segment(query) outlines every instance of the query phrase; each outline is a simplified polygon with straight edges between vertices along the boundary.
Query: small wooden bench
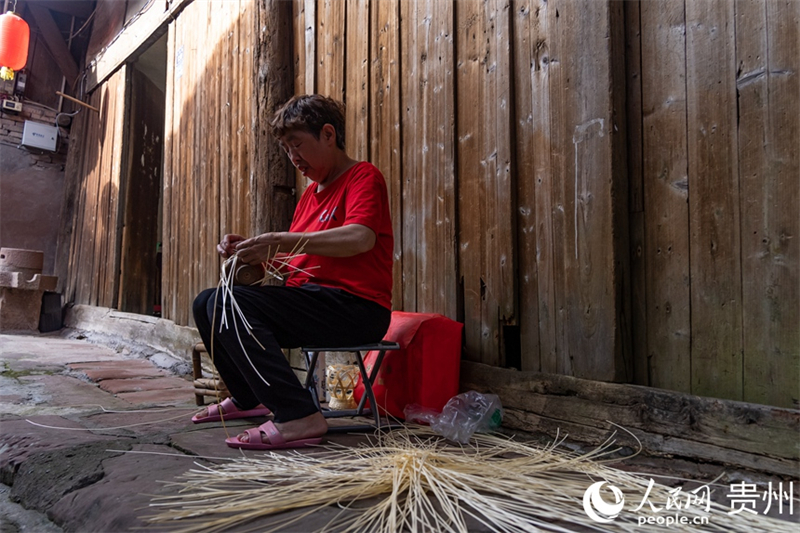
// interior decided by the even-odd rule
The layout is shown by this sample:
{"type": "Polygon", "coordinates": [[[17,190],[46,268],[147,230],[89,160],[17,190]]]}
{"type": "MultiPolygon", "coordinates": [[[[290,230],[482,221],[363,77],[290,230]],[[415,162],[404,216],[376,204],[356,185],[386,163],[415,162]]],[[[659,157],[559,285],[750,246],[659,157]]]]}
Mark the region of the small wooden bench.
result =
{"type": "Polygon", "coordinates": [[[208,353],[203,343],[198,343],[193,346],[192,353],[193,385],[194,383],[195,399],[196,405],[201,406],[205,405],[205,397],[209,396],[215,399],[215,402],[219,402],[230,396],[230,394],[221,378],[204,378],[202,373],[201,354],[208,353]]]}

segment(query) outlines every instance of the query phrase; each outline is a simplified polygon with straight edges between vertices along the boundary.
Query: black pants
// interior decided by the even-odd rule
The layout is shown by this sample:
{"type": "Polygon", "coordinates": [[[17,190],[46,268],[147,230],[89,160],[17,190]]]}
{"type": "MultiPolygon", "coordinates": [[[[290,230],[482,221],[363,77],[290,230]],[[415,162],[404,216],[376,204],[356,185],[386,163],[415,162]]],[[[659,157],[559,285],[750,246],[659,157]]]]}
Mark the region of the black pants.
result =
{"type": "Polygon", "coordinates": [[[239,318],[235,315],[239,336],[234,328],[230,301],[222,308],[222,294],[215,298],[216,289],[208,289],[200,293],[194,301],[193,312],[196,325],[208,352],[212,354],[212,320],[216,320],[213,335],[213,350],[214,364],[237,404],[245,410],[262,403],[274,413],[276,422],[284,422],[308,416],[317,410],[309,392],[302,386],[281,349],[305,346],[347,346],[380,341],[387,330],[391,319],[391,311],[374,302],[357,297],[343,290],[308,284],[300,287],[267,286],[261,287],[235,286],[233,290],[236,302],[244,314],[263,348],[246,331],[239,318]],[[227,327],[220,328],[223,313],[227,314],[227,327]]]}

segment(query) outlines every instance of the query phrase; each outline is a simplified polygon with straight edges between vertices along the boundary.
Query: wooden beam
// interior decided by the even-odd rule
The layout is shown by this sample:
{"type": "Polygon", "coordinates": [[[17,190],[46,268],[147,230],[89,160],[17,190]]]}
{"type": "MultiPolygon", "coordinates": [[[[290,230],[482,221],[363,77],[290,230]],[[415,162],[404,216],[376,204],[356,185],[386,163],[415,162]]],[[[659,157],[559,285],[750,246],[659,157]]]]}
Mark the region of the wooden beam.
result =
{"type": "Polygon", "coordinates": [[[65,94],[60,91],[56,91],[56,94],[73,102],[87,108],[99,113],[99,109],[84,102],[78,99],[65,94]]]}
{"type": "Polygon", "coordinates": [[[71,87],[77,78],[79,72],[78,67],[69,50],[67,44],[64,40],[61,32],[48,9],[36,3],[31,2],[27,5],[38,27],[48,49],[53,56],[61,71],[66,78],[71,87]]]}
{"type": "Polygon", "coordinates": [[[105,48],[95,57],[87,57],[86,91],[90,92],[99,84],[107,78],[121,65],[139,51],[143,51],[145,45],[156,40],[166,31],[165,27],[168,22],[176,17],[192,0],[174,0],[169,6],[168,10],[159,7],[165,4],[156,1],[146,10],[109,45],[105,48]]]}
{"type": "Polygon", "coordinates": [[[650,455],[664,455],[732,465],[782,475],[800,470],[800,452],[796,437],[800,429],[800,411],[704,397],[634,385],[600,382],[553,374],[517,371],[492,367],[478,363],[461,362],[460,390],[496,394],[500,397],[505,413],[503,425],[508,428],[531,432],[544,432],[553,437],[567,433],[572,440],[597,445],[612,436],[618,445],[643,448],[643,452],[650,455]]]}

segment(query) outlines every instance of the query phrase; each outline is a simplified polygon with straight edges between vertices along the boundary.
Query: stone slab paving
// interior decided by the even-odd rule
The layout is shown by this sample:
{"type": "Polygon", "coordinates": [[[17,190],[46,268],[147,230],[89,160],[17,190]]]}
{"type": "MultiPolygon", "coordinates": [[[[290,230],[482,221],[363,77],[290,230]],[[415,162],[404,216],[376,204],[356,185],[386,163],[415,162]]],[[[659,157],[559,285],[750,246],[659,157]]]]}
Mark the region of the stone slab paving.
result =
{"type": "MultiPolygon", "coordinates": [[[[155,511],[150,507],[153,496],[175,493],[170,483],[190,469],[241,457],[258,457],[264,452],[234,450],[226,446],[223,439],[264,422],[259,418],[193,425],[190,419],[197,410],[191,385],[185,376],[172,376],[144,360],[132,360],[111,349],[80,341],[59,339],[52,336],[0,335],[0,475],[0,500],[6,493],[9,499],[0,503],[5,521],[12,517],[18,531],[74,531],[84,533],[115,533],[147,526],[146,517],[155,511]],[[52,524],[23,527],[26,513],[19,512],[14,503],[48,518],[52,524]],[[88,379],[88,370],[95,370],[98,383],[88,379]]],[[[292,513],[299,521],[279,531],[309,532],[321,528],[340,511],[329,507],[306,516],[300,511],[292,513]]],[[[691,471],[691,465],[683,465],[663,459],[623,463],[628,469],[679,476],[691,471]]],[[[328,434],[326,443],[356,446],[365,441],[365,435],[328,434]]],[[[247,530],[264,531],[277,518],[261,518],[248,525],[247,530]]],[[[695,472],[700,477],[713,478],[714,471],[695,472]]],[[[483,531],[481,524],[471,524],[471,531],[483,531]]],[[[165,531],[166,527],[158,526],[150,531],[165,531]]]]}
{"type": "Polygon", "coordinates": [[[43,452],[50,452],[79,447],[113,439],[112,437],[93,434],[85,429],[80,423],[57,416],[43,416],[26,418],[4,415],[0,420],[0,478],[0,482],[11,486],[20,474],[24,477],[27,471],[24,465],[30,459],[43,452]]]}
{"type": "Polygon", "coordinates": [[[178,405],[187,404],[186,399],[187,393],[193,395],[193,388],[189,387],[186,389],[170,389],[164,390],[158,389],[127,393],[121,393],[116,396],[132,404],[149,405],[178,405]]]}
{"type": "Polygon", "coordinates": [[[97,382],[105,380],[114,380],[149,377],[156,378],[170,375],[152,365],[149,361],[143,360],[119,360],[121,361],[71,364],[67,365],[71,370],[85,374],[92,381],[97,382]]]}
{"type": "Polygon", "coordinates": [[[10,405],[4,405],[1,400],[2,412],[28,416],[48,414],[67,414],[104,407],[108,409],[117,409],[130,408],[129,403],[110,395],[93,384],[68,375],[55,375],[45,374],[20,376],[15,384],[15,388],[24,390],[25,394],[21,401],[14,402],[10,405]]]}
{"type": "Polygon", "coordinates": [[[116,379],[109,379],[101,381],[99,384],[100,389],[113,394],[148,391],[155,391],[175,389],[180,390],[182,394],[190,393],[193,394],[193,387],[187,380],[170,376],[152,379],[140,378],[116,379]]]}
{"type": "Polygon", "coordinates": [[[119,354],[105,346],[94,345],[81,340],[67,339],[60,337],[58,333],[51,334],[31,335],[14,335],[0,334],[0,353],[3,359],[29,360],[38,365],[48,363],[56,365],[63,365],[69,363],[107,361],[116,361],[120,359],[119,354]]]}
{"type": "MultiPolygon", "coordinates": [[[[174,376],[144,360],[130,359],[110,348],[44,335],[0,335],[2,366],[0,373],[0,488],[8,485],[1,510],[19,504],[29,513],[35,511],[52,521],[40,530],[114,533],[145,526],[153,495],[167,494],[175,490],[167,484],[199,463],[210,464],[237,458],[258,456],[264,452],[242,451],[226,447],[224,439],[264,422],[264,418],[243,419],[225,423],[192,424],[190,417],[200,409],[194,405],[193,387],[187,376],[174,376]]],[[[306,518],[284,531],[311,531],[328,522],[335,511],[330,509],[306,518]]],[[[361,435],[331,435],[326,442],[348,445],[364,441],[361,435]]],[[[256,530],[264,529],[274,518],[253,522],[256,530]]]]}

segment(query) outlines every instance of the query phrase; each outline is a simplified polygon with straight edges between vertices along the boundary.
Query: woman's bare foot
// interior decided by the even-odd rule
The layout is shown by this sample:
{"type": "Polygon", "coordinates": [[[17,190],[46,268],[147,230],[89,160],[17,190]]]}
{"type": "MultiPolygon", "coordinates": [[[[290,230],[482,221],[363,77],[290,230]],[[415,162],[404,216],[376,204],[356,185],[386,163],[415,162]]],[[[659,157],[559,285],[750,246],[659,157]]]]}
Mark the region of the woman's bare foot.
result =
{"type": "MultiPolygon", "coordinates": [[[[286,441],[292,441],[302,439],[315,438],[324,435],[328,430],[328,425],[322,413],[318,412],[306,417],[283,423],[276,423],[275,425],[286,441]]],[[[245,443],[249,442],[249,437],[246,432],[238,435],[238,440],[245,443]]],[[[270,439],[262,432],[261,437],[263,443],[268,444],[270,439]]]]}

